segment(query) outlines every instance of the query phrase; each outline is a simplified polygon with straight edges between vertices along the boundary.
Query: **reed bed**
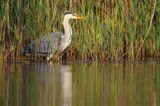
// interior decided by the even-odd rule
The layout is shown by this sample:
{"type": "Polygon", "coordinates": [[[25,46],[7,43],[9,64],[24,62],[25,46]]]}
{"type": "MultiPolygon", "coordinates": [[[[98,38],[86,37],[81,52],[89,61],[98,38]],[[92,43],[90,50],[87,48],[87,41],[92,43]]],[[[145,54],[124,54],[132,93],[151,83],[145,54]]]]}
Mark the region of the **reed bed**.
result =
{"type": "Polygon", "coordinates": [[[88,17],[88,19],[84,21],[77,21],[71,22],[73,29],[73,36],[71,45],[64,52],[63,57],[66,57],[67,60],[84,60],[82,61],[90,60],[94,61],[121,60],[142,60],[151,57],[158,59],[160,55],[160,1],[158,0],[98,0],[58,0],[1,0],[0,3],[0,56],[2,57],[7,56],[7,52],[13,51],[9,57],[16,58],[20,56],[18,50],[36,39],[37,39],[44,35],[54,31],[63,31],[63,28],[61,24],[63,19],[63,13],[66,11],[73,11],[78,13],[76,14],[84,15],[88,17]]]}

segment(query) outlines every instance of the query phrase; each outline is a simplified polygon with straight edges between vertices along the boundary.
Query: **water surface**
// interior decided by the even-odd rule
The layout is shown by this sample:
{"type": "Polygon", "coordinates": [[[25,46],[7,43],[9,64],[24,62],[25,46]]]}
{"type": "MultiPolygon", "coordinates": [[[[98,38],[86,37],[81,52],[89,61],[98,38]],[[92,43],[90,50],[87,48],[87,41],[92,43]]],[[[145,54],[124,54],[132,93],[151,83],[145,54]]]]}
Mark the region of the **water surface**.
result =
{"type": "Polygon", "coordinates": [[[132,63],[128,64],[114,63],[96,64],[98,63],[69,63],[61,64],[55,63],[51,64],[45,63],[0,63],[0,106],[160,106],[160,64],[151,62],[145,63],[132,63]]]}

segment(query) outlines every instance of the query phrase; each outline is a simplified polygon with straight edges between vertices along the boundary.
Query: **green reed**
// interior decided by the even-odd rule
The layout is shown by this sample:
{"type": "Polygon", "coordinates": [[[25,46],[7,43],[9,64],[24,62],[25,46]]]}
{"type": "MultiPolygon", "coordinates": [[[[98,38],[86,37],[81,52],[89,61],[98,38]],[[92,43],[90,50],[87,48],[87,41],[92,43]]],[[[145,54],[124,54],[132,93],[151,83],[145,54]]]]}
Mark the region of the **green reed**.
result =
{"type": "Polygon", "coordinates": [[[64,0],[66,1],[58,0],[29,0],[25,1],[19,0],[1,0],[0,3],[0,44],[1,57],[7,49],[12,48],[17,54],[12,56],[14,57],[19,55],[18,50],[33,41],[39,38],[44,35],[54,31],[63,31],[62,23],[63,19],[63,13],[66,11],[71,10],[75,12],[80,15],[84,15],[88,17],[88,20],[76,21],[72,21],[71,23],[73,27],[73,40],[71,44],[65,52],[64,55],[66,55],[67,59],[90,60],[96,61],[97,60],[120,60],[127,59],[132,60],[150,57],[159,57],[160,43],[160,19],[160,2],[157,0],[156,3],[156,7],[151,28],[145,40],[144,40],[146,32],[147,32],[153,11],[154,3],[155,0],[144,1],[140,0],[110,0],[112,1],[104,0],[95,0],[97,1],[89,0],[86,1],[82,0],[64,0]],[[31,39],[27,41],[26,39],[31,39]],[[137,51],[140,50],[140,53],[137,51]]]}

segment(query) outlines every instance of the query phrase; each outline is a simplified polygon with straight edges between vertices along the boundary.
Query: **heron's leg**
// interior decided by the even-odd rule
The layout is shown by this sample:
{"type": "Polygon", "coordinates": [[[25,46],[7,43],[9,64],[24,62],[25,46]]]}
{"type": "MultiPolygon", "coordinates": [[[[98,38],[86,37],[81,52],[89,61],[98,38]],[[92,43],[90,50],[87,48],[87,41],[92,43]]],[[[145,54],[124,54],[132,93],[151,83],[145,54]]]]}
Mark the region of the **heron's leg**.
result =
{"type": "Polygon", "coordinates": [[[52,61],[50,60],[55,61],[59,61],[60,59],[58,54],[51,54],[47,57],[47,61],[52,61]]]}
{"type": "Polygon", "coordinates": [[[54,54],[49,54],[47,57],[47,61],[50,61],[52,59],[53,55],[54,54]]]}

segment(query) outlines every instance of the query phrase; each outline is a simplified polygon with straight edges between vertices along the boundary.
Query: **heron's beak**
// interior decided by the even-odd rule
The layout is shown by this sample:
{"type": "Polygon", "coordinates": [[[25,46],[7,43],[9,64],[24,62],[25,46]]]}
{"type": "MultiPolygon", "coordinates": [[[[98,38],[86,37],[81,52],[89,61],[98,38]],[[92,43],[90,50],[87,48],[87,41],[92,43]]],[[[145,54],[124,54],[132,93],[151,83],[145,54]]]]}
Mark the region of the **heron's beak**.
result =
{"type": "Polygon", "coordinates": [[[83,16],[74,16],[73,19],[87,19],[87,17],[83,16]]]}

